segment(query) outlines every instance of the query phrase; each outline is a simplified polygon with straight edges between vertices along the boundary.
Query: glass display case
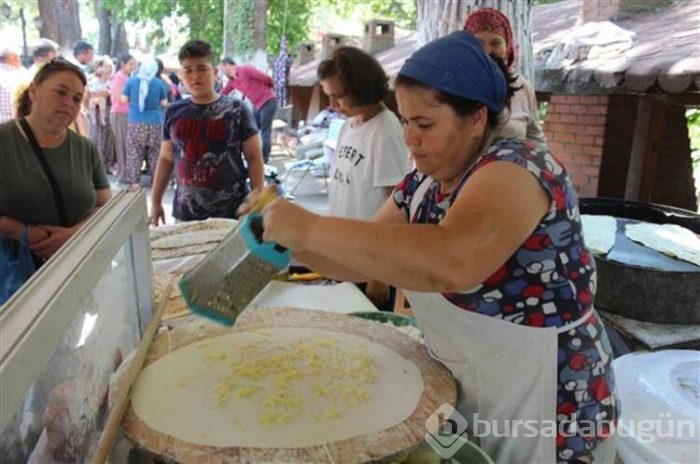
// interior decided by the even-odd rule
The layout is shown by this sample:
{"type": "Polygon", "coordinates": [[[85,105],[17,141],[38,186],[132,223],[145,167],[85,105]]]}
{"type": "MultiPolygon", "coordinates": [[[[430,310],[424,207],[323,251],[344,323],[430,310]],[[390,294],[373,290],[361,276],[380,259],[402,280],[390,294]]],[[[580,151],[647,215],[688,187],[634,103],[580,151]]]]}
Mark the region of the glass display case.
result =
{"type": "Polygon", "coordinates": [[[0,453],[3,463],[24,462],[86,462],[95,448],[107,415],[107,400],[110,375],[138,344],[144,328],[152,314],[151,264],[145,191],[122,191],[99,211],[10,299],[0,309],[0,453]]]}

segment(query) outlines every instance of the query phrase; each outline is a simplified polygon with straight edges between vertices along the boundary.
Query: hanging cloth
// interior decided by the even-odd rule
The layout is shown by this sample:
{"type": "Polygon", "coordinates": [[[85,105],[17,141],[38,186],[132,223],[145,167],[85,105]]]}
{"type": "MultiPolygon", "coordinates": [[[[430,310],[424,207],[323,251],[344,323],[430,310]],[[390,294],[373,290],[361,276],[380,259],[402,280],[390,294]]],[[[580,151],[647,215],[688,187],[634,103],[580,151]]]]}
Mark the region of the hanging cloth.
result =
{"type": "Polygon", "coordinates": [[[288,0],[285,0],[284,14],[280,44],[280,51],[278,56],[273,65],[272,73],[273,75],[273,84],[279,107],[286,106],[288,99],[288,94],[287,83],[292,61],[287,51],[286,30],[286,24],[288,9],[288,0]]]}
{"type": "Polygon", "coordinates": [[[279,106],[281,107],[286,105],[288,100],[288,92],[287,87],[288,77],[291,66],[291,59],[288,53],[287,48],[286,37],[283,35],[281,39],[280,48],[280,52],[273,65],[273,83],[279,106]]]}

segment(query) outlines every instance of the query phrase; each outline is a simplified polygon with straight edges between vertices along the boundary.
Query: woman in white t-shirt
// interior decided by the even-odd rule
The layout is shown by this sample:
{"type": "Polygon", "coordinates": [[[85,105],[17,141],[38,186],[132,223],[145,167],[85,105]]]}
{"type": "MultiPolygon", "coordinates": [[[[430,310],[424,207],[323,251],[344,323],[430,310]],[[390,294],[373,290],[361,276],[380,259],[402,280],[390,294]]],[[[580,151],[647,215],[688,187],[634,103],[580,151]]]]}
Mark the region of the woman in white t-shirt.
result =
{"type": "MultiPolygon", "coordinates": [[[[482,8],[471,13],[467,18],[464,25],[464,30],[472,33],[482,44],[487,54],[495,56],[503,60],[512,73],[516,63],[516,49],[509,20],[504,14],[497,10],[490,8],[482,8]]],[[[539,141],[546,140],[539,122],[538,105],[532,85],[521,75],[519,75],[513,86],[518,89],[512,97],[508,121],[502,126],[497,135],[501,138],[514,138],[521,139],[526,138],[539,141]]]]}
{"type": "MultiPolygon", "coordinates": [[[[317,72],[323,90],[330,100],[330,107],[342,113],[348,118],[339,135],[331,169],[331,181],[329,189],[330,216],[369,220],[387,200],[398,182],[402,180],[409,170],[408,150],[403,139],[403,129],[396,115],[385,106],[383,99],[388,92],[388,79],[381,66],[374,57],[355,47],[338,47],[330,57],[320,63],[317,72]]],[[[391,303],[389,287],[378,282],[369,282],[364,290],[368,297],[380,307],[391,303]]]]}

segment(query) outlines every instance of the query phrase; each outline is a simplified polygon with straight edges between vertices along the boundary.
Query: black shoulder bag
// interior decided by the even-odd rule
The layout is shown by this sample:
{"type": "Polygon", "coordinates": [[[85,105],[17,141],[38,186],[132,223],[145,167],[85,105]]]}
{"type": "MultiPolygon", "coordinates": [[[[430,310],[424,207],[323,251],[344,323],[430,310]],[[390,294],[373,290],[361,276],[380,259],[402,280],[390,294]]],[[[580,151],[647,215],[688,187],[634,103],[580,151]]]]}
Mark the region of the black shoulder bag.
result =
{"type": "Polygon", "coordinates": [[[27,137],[38,159],[51,186],[53,193],[54,201],[58,214],[60,225],[67,228],[69,225],[67,221],[65,206],[63,197],[57,181],[47,161],[43,151],[39,145],[35,137],[31,128],[25,118],[21,118],[19,122],[27,137]]]}

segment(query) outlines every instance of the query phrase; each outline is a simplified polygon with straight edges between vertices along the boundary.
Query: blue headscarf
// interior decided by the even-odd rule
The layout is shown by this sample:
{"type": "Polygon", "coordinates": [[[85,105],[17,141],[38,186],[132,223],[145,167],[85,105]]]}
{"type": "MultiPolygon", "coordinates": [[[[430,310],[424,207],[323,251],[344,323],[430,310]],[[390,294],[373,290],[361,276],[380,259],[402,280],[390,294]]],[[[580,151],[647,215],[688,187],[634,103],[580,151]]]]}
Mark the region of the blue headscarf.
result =
{"type": "Polygon", "coordinates": [[[155,58],[151,56],[149,56],[142,61],[137,75],[140,80],[139,93],[139,99],[138,103],[140,112],[143,112],[145,107],[145,101],[148,94],[150,81],[156,76],[158,69],[158,64],[155,58]]]}
{"type": "Polygon", "coordinates": [[[463,31],[457,31],[427,44],[415,52],[404,64],[398,74],[413,79],[437,90],[470,100],[482,103],[492,111],[499,113],[504,109],[507,89],[505,77],[499,67],[485,52],[480,42],[470,33],[463,31]]]}

